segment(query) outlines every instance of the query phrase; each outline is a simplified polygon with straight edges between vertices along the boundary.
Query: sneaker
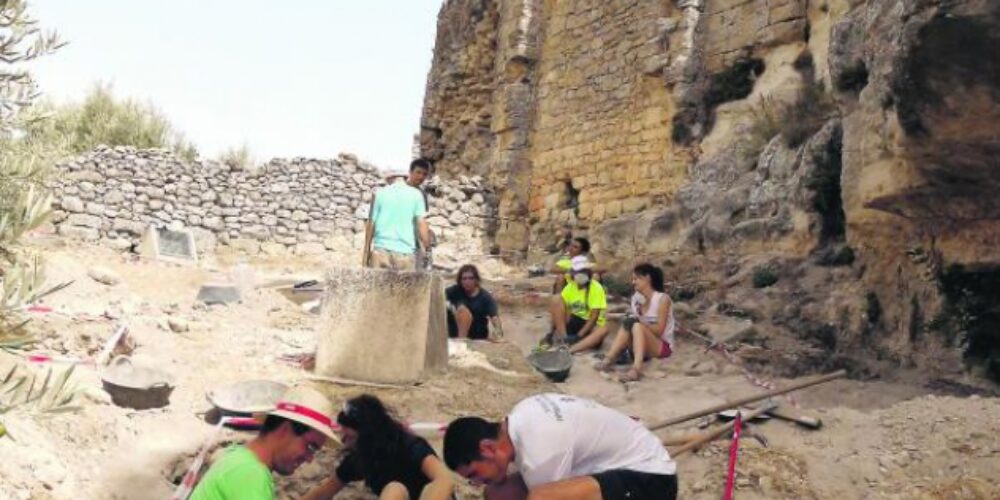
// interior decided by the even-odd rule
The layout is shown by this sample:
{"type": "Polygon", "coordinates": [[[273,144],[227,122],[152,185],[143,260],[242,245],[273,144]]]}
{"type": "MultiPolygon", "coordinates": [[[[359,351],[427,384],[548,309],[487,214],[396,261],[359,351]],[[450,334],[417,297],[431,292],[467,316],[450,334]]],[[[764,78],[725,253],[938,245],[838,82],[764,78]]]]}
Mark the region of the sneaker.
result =
{"type": "Polygon", "coordinates": [[[615,365],[629,365],[633,363],[634,359],[632,352],[630,348],[626,348],[618,357],[615,361],[615,365]]]}

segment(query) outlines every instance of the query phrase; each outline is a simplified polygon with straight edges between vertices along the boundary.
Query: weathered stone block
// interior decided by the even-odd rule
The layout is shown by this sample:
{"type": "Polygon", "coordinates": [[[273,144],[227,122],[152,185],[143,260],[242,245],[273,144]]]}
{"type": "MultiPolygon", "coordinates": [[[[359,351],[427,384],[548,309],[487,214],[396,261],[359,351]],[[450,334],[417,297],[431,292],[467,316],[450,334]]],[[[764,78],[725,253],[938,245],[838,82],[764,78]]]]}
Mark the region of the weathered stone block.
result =
{"type": "Polygon", "coordinates": [[[318,344],[315,372],[321,375],[384,383],[413,383],[430,371],[444,369],[447,363],[447,328],[443,288],[440,278],[430,273],[402,272],[368,269],[338,269],[330,272],[327,278],[327,292],[321,314],[323,318],[318,331],[318,344]]]}
{"type": "Polygon", "coordinates": [[[101,224],[101,220],[98,216],[76,213],[67,216],[66,224],[73,226],[78,226],[96,229],[100,228],[101,224]]]}

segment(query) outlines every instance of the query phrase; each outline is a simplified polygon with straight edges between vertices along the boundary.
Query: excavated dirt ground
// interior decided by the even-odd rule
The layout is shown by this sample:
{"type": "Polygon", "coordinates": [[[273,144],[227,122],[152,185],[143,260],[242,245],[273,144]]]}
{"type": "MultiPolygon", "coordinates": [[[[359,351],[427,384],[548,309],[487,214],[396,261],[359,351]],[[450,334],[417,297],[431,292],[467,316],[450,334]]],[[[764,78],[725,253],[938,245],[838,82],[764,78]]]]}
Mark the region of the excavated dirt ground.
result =
{"type": "MultiPolygon", "coordinates": [[[[233,381],[264,378],[288,383],[302,380],[308,373],[280,357],[312,352],[315,318],[272,289],[252,290],[239,305],[203,307],[194,300],[201,283],[225,278],[237,258],[229,254],[210,258],[197,265],[177,265],[123,256],[104,249],[71,245],[56,239],[37,237],[30,244],[45,255],[50,283],[75,280],[73,285],[44,301],[58,311],[116,318],[87,321],[58,314],[36,314],[30,327],[42,340],[32,351],[71,356],[93,356],[120,321],[126,323],[136,344],[134,360],[170,371],[178,385],[167,408],[139,411],[113,406],[93,368],[78,366],[73,379],[84,391],[78,412],[38,415],[18,409],[1,417],[14,439],[0,439],[0,499],[133,499],[166,498],[213,427],[205,421],[207,390],[233,381]],[[122,283],[107,287],[86,275],[94,265],[108,268],[119,275],[122,283]],[[187,323],[188,330],[175,334],[168,325],[169,318],[187,323]]],[[[837,381],[794,394],[801,411],[822,418],[825,427],[813,432],[775,419],[750,428],[767,439],[769,448],[744,438],[737,470],[737,495],[741,498],[917,498],[1000,499],[1000,420],[1000,399],[986,396],[957,397],[933,391],[912,375],[900,376],[898,381],[837,381]]],[[[531,371],[522,356],[546,328],[542,297],[525,295],[523,283],[499,280],[493,286],[506,302],[523,305],[503,307],[508,337],[504,343],[474,343],[473,353],[453,359],[447,371],[407,389],[371,389],[330,385],[320,386],[336,401],[367,390],[385,398],[404,419],[439,423],[460,415],[477,414],[499,418],[520,398],[542,391],[561,391],[594,398],[648,422],[685,413],[757,390],[737,368],[688,337],[681,337],[679,350],[670,360],[651,362],[642,381],[625,385],[592,369],[593,356],[580,355],[567,383],[553,385],[531,371]]],[[[728,440],[678,458],[682,498],[718,498],[722,492],[728,440]]],[[[325,267],[357,261],[352,254],[325,261],[297,259],[250,260],[259,283],[268,277],[319,276],[325,267]]],[[[295,498],[332,471],[337,451],[330,448],[291,477],[279,480],[282,498],[295,498]]],[[[494,265],[486,274],[498,278],[524,273],[494,265]]],[[[697,430],[695,421],[665,429],[664,435],[697,430]]],[[[250,434],[225,430],[223,443],[249,439],[250,434]]],[[[475,489],[462,486],[462,498],[479,498],[475,489]]],[[[0,369],[15,359],[0,353],[0,369]]],[[[345,498],[370,498],[357,489],[345,498]]]]}

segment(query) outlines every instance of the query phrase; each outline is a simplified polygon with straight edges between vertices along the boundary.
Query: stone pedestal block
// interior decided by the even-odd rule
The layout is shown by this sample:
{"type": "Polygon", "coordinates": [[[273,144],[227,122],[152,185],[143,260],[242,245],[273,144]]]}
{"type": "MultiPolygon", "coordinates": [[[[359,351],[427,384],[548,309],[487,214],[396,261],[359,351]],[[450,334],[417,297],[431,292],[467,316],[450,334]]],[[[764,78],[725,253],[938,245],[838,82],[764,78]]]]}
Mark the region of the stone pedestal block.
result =
{"type": "Polygon", "coordinates": [[[355,269],[335,269],[328,274],[321,321],[318,331],[318,346],[315,371],[318,375],[381,383],[413,383],[430,371],[442,369],[447,365],[447,330],[445,300],[440,277],[431,274],[418,272],[399,272],[361,268],[355,269]]]}

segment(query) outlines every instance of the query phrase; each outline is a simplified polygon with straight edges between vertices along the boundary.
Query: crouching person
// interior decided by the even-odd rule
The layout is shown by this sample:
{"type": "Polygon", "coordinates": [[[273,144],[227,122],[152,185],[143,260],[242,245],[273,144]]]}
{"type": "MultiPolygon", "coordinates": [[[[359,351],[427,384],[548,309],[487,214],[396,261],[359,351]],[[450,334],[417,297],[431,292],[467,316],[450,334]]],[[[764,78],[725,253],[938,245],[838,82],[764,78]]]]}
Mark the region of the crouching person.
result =
{"type": "Polygon", "coordinates": [[[382,500],[444,500],[452,498],[454,484],[451,473],[426,441],[408,431],[375,396],[362,395],[347,401],[336,418],[346,450],[333,476],[307,494],[302,500],[331,500],[348,482],[361,481],[382,500]]]}
{"type": "Polygon", "coordinates": [[[481,287],[481,279],[478,269],[473,265],[467,264],[460,267],[455,284],[445,290],[446,299],[448,304],[447,317],[450,338],[467,338],[479,340],[485,340],[490,338],[489,324],[493,326],[494,337],[498,339],[503,336],[502,324],[499,316],[497,303],[490,293],[481,287]]]}
{"type": "Polygon", "coordinates": [[[315,453],[327,442],[328,438],[336,439],[331,426],[333,406],[328,399],[316,390],[305,387],[295,387],[286,392],[274,411],[269,413],[258,436],[244,446],[233,447],[211,467],[192,493],[191,500],[270,500],[276,498],[272,474],[290,475],[301,465],[312,460],[315,453]]]}
{"type": "Polygon", "coordinates": [[[450,423],[444,438],[445,463],[464,477],[486,486],[486,499],[518,499],[673,500],[677,494],[676,465],[657,437],[632,418],[590,400],[559,394],[540,394],[520,401],[503,422],[490,422],[477,417],[462,417],[450,423]],[[517,473],[507,473],[510,463],[516,464],[517,473]]]}
{"type": "Polygon", "coordinates": [[[606,293],[602,285],[593,279],[591,265],[585,261],[574,263],[571,280],[563,289],[560,295],[553,298],[550,307],[550,314],[555,331],[546,338],[554,344],[568,343],[573,353],[599,346],[608,332],[606,324],[606,314],[607,306],[606,293]]]}

